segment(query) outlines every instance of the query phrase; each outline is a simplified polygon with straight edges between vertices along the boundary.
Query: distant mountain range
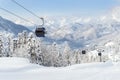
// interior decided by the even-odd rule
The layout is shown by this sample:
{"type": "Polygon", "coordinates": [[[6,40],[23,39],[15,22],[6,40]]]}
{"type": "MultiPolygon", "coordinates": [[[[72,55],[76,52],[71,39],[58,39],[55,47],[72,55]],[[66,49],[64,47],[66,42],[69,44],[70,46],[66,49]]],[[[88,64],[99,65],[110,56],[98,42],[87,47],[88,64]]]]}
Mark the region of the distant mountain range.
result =
{"type": "MultiPolygon", "coordinates": [[[[116,39],[119,39],[120,33],[120,19],[119,15],[120,11],[120,7],[116,7],[110,14],[104,16],[96,17],[85,17],[87,18],[79,17],[60,17],[44,17],[45,19],[45,23],[44,27],[46,28],[47,33],[45,38],[43,38],[43,41],[47,41],[45,42],[52,44],[50,43],[55,42],[59,44],[63,44],[67,42],[72,48],[78,48],[87,46],[102,45],[106,44],[106,43],[116,39]]],[[[3,31],[12,33],[16,35],[20,32],[24,31],[22,30],[28,30],[26,31],[30,32],[30,30],[24,26],[20,25],[18,25],[8,20],[4,19],[1,16],[0,19],[0,32],[4,32],[3,31]]]]}
{"type": "Polygon", "coordinates": [[[0,16],[0,33],[11,33],[15,35],[16,35],[24,30],[29,31],[27,32],[31,32],[32,31],[27,28],[27,27],[20,25],[16,24],[13,22],[3,18],[0,16]]]}
{"type": "MultiPolygon", "coordinates": [[[[120,33],[120,22],[119,22],[115,20],[107,20],[103,21],[99,20],[91,20],[87,22],[81,22],[81,19],[78,17],[47,17],[46,16],[45,21],[46,19],[44,27],[46,28],[47,33],[45,38],[42,38],[43,40],[44,41],[51,44],[51,43],[56,42],[58,44],[63,44],[67,42],[70,46],[72,48],[79,48],[92,45],[92,46],[106,43],[111,40],[118,38],[118,37],[120,33]]],[[[16,35],[24,30],[31,32],[27,27],[21,25],[15,24],[15,23],[5,19],[1,17],[0,18],[0,34],[4,34],[3,33],[6,35],[7,33],[11,33],[15,35],[16,35]]]]}
{"type": "Polygon", "coordinates": [[[48,33],[46,37],[51,41],[56,41],[57,43],[61,43],[68,42],[69,45],[73,48],[77,48],[84,47],[90,45],[94,45],[92,44],[96,45],[96,44],[98,45],[102,43],[107,43],[105,42],[118,38],[115,36],[119,36],[120,34],[120,20],[119,22],[120,17],[118,17],[119,15],[119,10],[118,12],[113,10],[112,14],[108,15],[94,18],[92,17],[88,17],[84,18],[80,17],[62,17],[64,16],[60,17],[45,17],[46,23],[45,21],[45,26],[47,30],[47,34],[48,33]]]}

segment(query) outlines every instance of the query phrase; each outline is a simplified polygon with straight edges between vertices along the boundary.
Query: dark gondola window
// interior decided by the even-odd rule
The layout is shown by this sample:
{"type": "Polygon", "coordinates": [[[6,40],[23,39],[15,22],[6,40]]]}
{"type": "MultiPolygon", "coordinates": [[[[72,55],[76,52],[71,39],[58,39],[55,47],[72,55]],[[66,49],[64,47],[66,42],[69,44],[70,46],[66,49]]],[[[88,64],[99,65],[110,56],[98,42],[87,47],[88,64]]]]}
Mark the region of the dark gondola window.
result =
{"type": "Polygon", "coordinates": [[[82,50],[82,54],[86,54],[86,51],[84,50],[82,50]]]}
{"type": "Polygon", "coordinates": [[[102,56],[102,53],[98,53],[98,56],[102,56]]]}
{"type": "Polygon", "coordinates": [[[45,37],[45,28],[43,27],[41,28],[37,28],[35,31],[36,36],[39,37],[45,37]]]}

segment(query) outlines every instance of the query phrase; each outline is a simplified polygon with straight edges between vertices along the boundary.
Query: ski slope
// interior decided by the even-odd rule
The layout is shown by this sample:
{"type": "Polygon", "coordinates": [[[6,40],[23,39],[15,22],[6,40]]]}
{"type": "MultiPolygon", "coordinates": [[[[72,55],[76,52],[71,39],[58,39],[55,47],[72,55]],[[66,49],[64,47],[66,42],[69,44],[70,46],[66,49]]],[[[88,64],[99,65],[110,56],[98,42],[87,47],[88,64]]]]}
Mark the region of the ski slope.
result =
{"type": "Polygon", "coordinates": [[[71,66],[58,68],[50,67],[45,67],[34,64],[29,63],[29,60],[22,58],[12,57],[14,58],[0,58],[0,80],[112,80],[116,79],[114,80],[119,80],[120,76],[119,77],[120,73],[120,65],[119,61],[118,63],[114,63],[110,61],[103,63],[91,63],[79,64],[71,66]]]}

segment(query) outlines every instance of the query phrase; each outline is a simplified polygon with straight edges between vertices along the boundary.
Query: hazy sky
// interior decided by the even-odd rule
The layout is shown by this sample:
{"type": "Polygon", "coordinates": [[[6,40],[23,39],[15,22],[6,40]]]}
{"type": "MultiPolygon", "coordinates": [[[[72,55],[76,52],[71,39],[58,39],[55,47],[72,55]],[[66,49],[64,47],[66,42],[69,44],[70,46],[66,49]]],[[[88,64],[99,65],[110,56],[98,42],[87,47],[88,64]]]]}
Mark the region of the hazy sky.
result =
{"type": "MultiPolygon", "coordinates": [[[[81,16],[91,16],[103,14],[111,9],[116,6],[119,6],[120,4],[120,0],[16,0],[17,2],[21,4],[28,9],[32,11],[38,15],[41,16],[45,15],[50,16],[64,15],[67,16],[76,16],[74,15],[81,16]]],[[[0,6],[13,12],[19,15],[27,18],[29,17],[33,17],[33,16],[17,5],[10,0],[0,0],[0,6]]],[[[15,17],[1,10],[0,11],[0,16],[6,17],[9,18],[11,17],[11,18],[15,17]]]]}

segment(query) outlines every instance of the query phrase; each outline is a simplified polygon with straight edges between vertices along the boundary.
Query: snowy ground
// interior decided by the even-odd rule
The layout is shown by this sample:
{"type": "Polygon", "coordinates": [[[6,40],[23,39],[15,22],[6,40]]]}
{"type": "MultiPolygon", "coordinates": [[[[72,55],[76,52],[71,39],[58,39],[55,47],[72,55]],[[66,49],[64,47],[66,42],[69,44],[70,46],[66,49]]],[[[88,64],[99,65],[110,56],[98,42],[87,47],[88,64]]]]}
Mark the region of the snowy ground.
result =
{"type": "Polygon", "coordinates": [[[110,61],[103,63],[95,63],[81,64],[70,66],[62,68],[45,67],[33,64],[30,64],[28,60],[23,58],[0,58],[0,80],[120,80],[120,63],[113,63],[110,61]]]}

